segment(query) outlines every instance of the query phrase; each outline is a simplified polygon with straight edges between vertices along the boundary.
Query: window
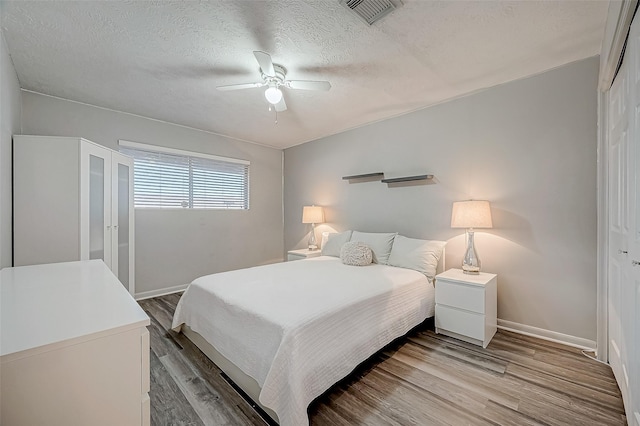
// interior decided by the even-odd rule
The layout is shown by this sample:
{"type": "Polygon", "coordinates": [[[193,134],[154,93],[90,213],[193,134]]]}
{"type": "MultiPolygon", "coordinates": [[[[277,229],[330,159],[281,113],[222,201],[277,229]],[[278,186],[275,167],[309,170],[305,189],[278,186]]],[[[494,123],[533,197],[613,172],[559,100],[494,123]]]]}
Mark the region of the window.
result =
{"type": "Polygon", "coordinates": [[[134,158],[134,195],[136,208],[181,208],[212,209],[249,209],[249,161],[222,157],[119,140],[120,152],[134,158]]]}

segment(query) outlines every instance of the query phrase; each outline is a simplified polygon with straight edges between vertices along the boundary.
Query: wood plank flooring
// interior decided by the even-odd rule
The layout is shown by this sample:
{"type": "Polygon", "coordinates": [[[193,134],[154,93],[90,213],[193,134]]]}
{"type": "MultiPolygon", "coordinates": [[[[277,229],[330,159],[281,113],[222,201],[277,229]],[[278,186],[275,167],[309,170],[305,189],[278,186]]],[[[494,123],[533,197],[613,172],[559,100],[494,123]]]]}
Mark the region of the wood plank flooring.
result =
{"type": "MultiPolygon", "coordinates": [[[[505,331],[499,331],[486,349],[437,334],[424,325],[394,342],[364,363],[348,377],[335,385],[311,404],[308,411],[311,425],[578,425],[626,425],[621,395],[609,366],[587,359],[578,349],[505,331]]],[[[225,379],[218,368],[185,337],[170,330],[171,321],[180,293],[140,301],[141,305],[151,318],[151,425],[264,425],[269,423],[225,379]]]]}

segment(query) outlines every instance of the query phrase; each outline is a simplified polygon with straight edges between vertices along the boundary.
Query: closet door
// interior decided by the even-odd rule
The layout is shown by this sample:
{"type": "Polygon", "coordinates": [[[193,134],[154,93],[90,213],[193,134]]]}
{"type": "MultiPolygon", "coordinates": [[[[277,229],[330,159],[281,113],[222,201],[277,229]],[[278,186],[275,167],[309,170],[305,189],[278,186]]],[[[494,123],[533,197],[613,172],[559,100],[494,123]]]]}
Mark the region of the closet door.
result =
{"type": "Polygon", "coordinates": [[[111,164],[112,184],[112,205],[111,209],[112,225],[111,242],[112,240],[111,269],[120,281],[131,294],[135,295],[134,278],[134,226],[133,171],[133,159],[113,151],[111,164]]]}
{"type": "Polygon", "coordinates": [[[112,262],[111,231],[111,151],[89,142],[82,140],[80,144],[80,260],[101,259],[110,267],[112,262]]]}
{"type": "Polygon", "coordinates": [[[609,361],[623,396],[628,424],[640,426],[640,325],[640,20],[632,24],[623,63],[609,93],[609,133],[608,137],[609,173],[609,217],[608,304],[609,361]]]}
{"type": "Polygon", "coordinates": [[[628,77],[629,81],[630,105],[629,111],[630,129],[629,173],[631,192],[629,202],[631,222],[631,232],[629,236],[629,280],[625,282],[621,294],[621,305],[623,317],[622,328],[623,339],[626,343],[626,357],[627,365],[623,364],[623,373],[628,396],[626,403],[627,419],[629,425],[640,426],[640,255],[640,20],[636,19],[632,24],[628,40],[629,70],[628,77]]]}
{"type": "MultiPolygon", "coordinates": [[[[629,197],[628,166],[628,95],[627,60],[622,66],[609,93],[609,135],[608,139],[609,163],[609,233],[608,298],[608,310],[609,362],[619,382],[624,375],[623,370],[625,347],[622,331],[622,299],[621,290],[628,279],[629,261],[628,249],[629,229],[628,201],[629,197]]],[[[621,383],[621,391],[626,392],[621,383]]]]}

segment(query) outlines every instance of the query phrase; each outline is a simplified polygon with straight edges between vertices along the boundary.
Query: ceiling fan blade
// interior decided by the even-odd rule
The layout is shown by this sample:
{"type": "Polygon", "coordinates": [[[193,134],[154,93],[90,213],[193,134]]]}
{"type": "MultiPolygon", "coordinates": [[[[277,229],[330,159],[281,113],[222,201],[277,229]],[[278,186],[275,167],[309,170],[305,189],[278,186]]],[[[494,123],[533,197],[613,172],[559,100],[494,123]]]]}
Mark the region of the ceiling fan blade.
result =
{"type": "Polygon", "coordinates": [[[260,51],[253,51],[254,55],[261,69],[264,74],[270,77],[275,77],[275,71],[271,57],[268,53],[260,51]]]}
{"type": "Polygon", "coordinates": [[[262,82],[258,82],[260,83],[253,83],[237,84],[231,85],[217,86],[216,89],[222,91],[227,91],[252,88],[260,87],[266,85],[262,82]]]}
{"type": "Polygon", "coordinates": [[[287,106],[285,102],[284,98],[283,96],[279,103],[274,106],[276,111],[279,112],[281,112],[287,110],[287,106]]]}
{"type": "Polygon", "coordinates": [[[286,80],[286,86],[292,89],[311,90],[322,91],[326,91],[330,90],[331,86],[330,82],[326,81],[314,81],[292,80],[286,80]]]}

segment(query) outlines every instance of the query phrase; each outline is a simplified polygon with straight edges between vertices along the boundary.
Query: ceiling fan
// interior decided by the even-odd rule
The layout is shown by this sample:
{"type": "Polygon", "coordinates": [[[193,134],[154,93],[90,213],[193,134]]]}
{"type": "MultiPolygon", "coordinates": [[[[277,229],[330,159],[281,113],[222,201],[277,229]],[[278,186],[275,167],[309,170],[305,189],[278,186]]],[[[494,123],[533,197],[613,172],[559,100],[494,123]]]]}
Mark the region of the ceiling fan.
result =
{"type": "Polygon", "coordinates": [[[265,97],[270,104],[274,106],[277,112],[285,111],[287,108],[281,88],[322,91],[329,91],[332,85],[327,81],[287,80],[286,77],[286,68],[281,65],[273,63],[271,57],[268,53],[260,51],[253,51],[254,55],[260,67],[262,81],[254,83],[235,84],[231,85],[217,86],[217,90],[226,91],[253,88],[268,86],[265,92],[265,97]]]}

